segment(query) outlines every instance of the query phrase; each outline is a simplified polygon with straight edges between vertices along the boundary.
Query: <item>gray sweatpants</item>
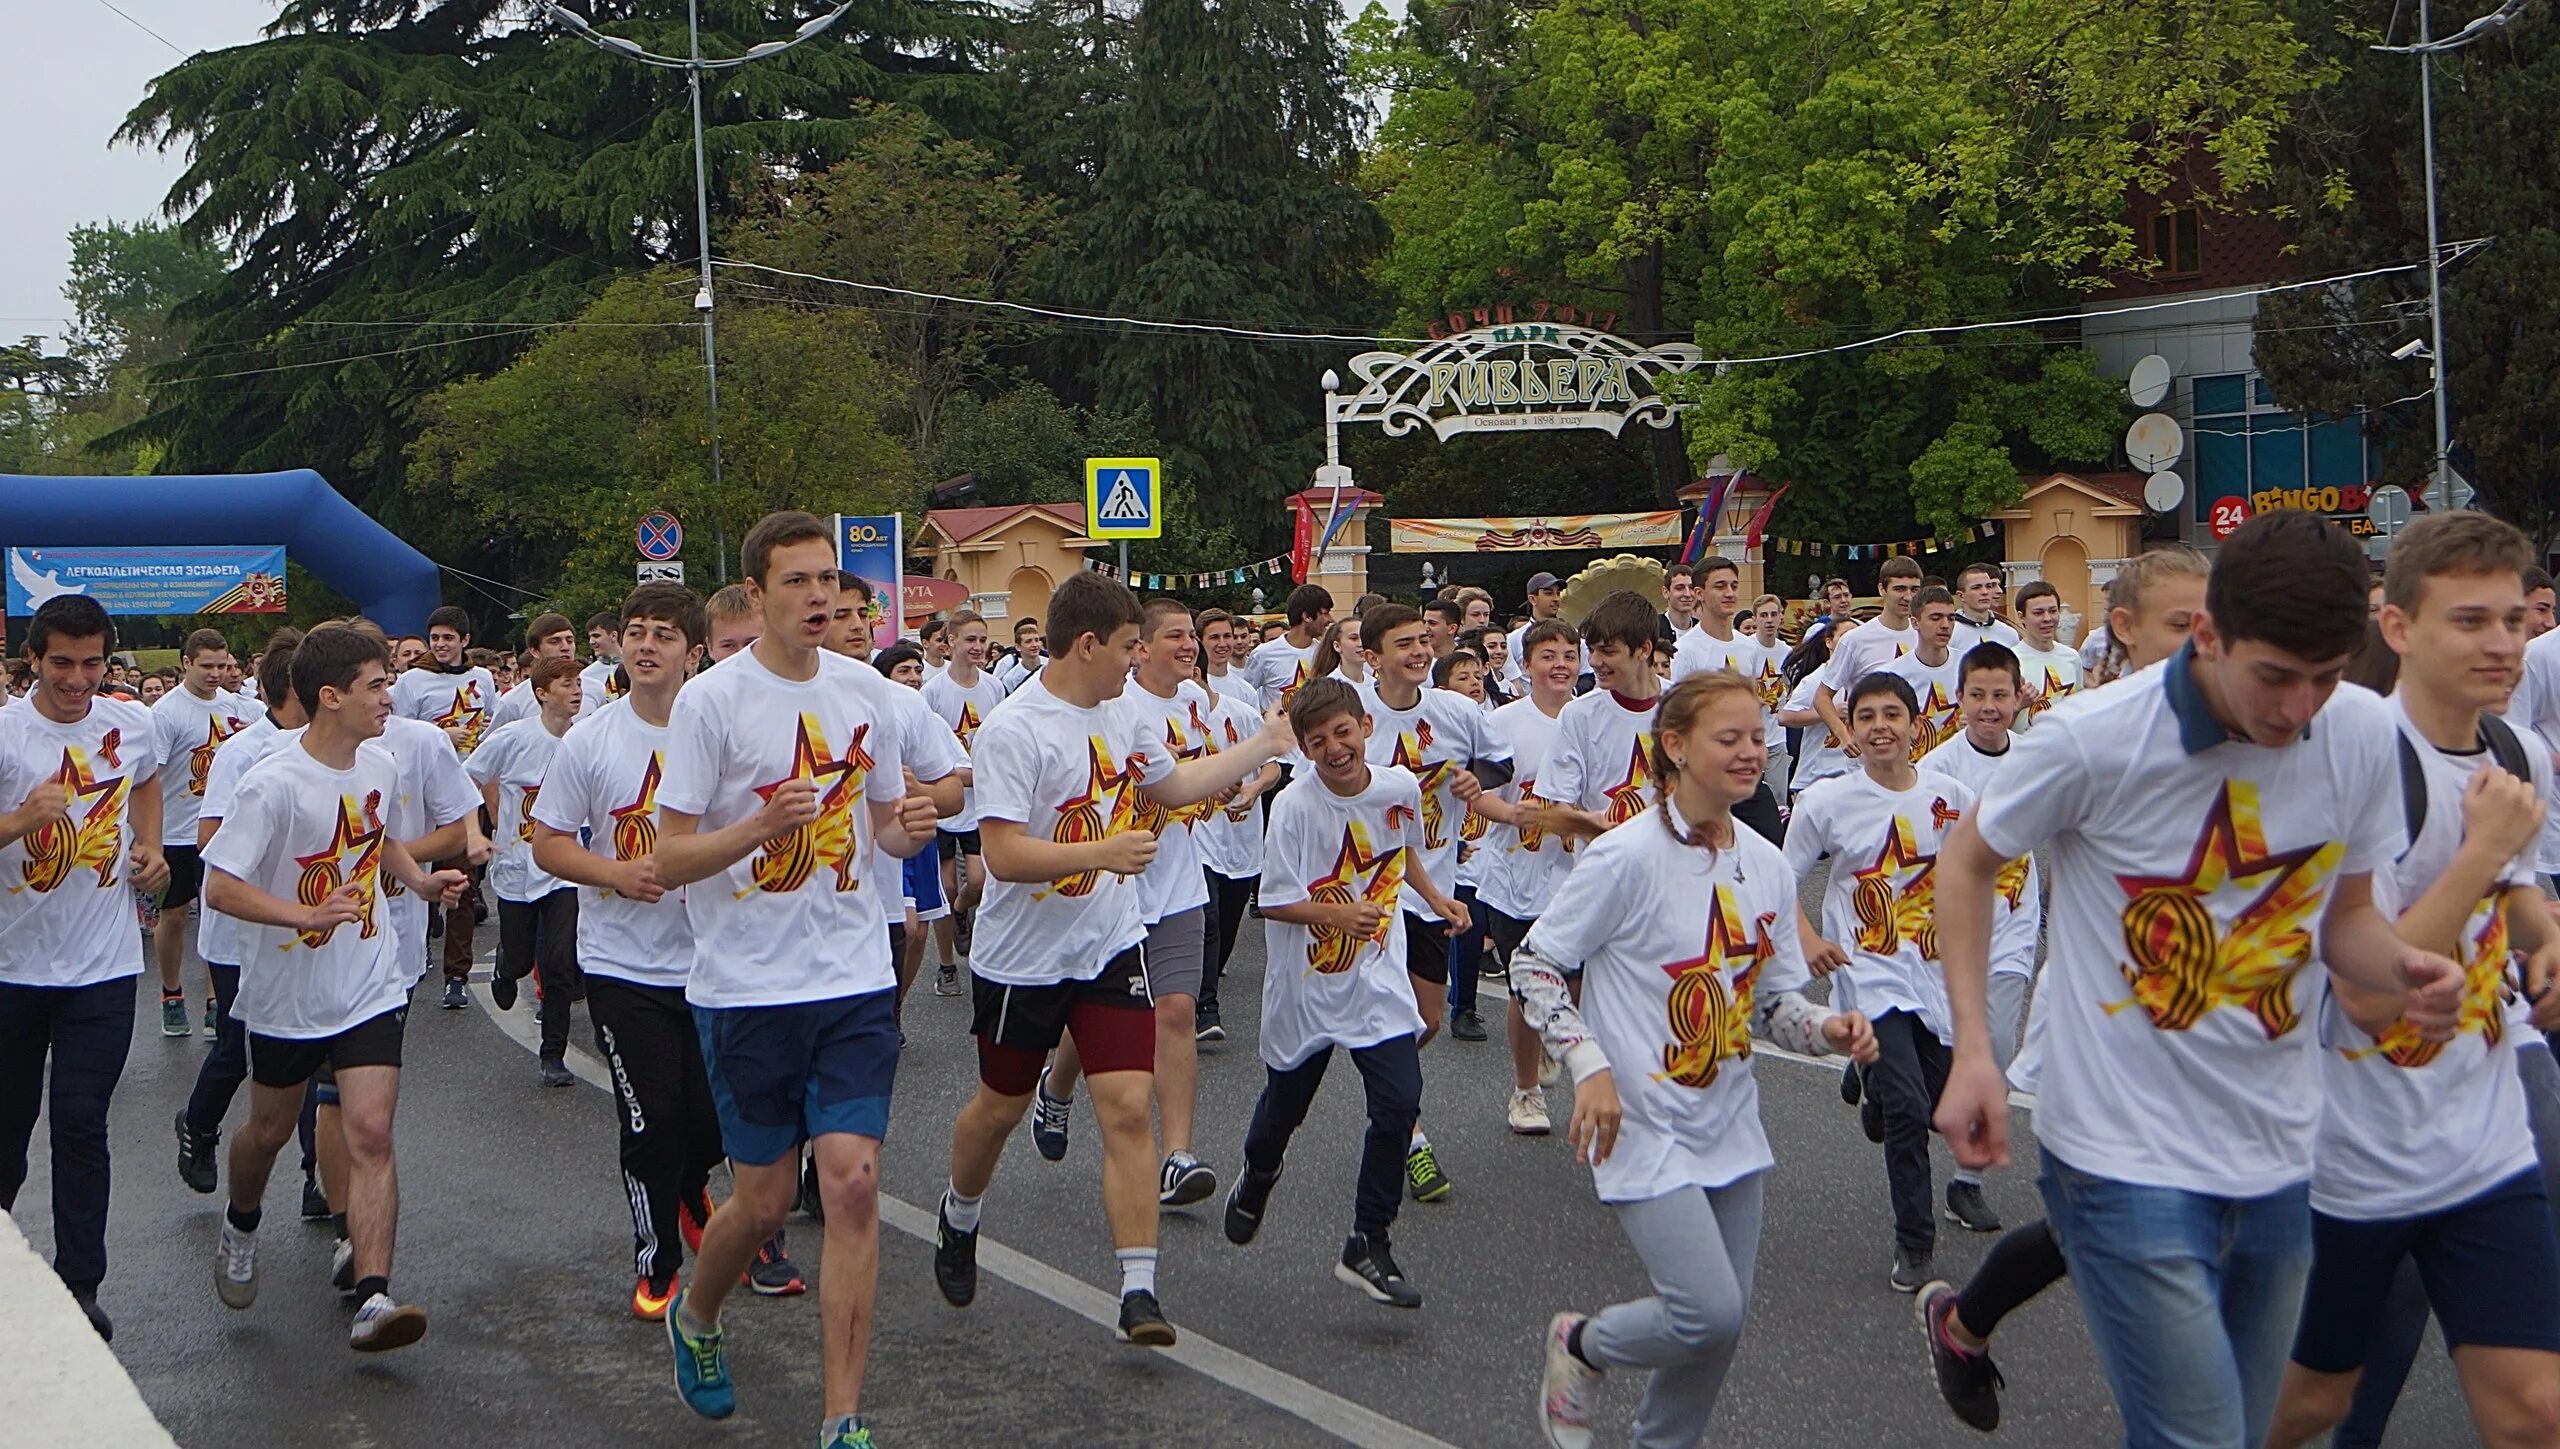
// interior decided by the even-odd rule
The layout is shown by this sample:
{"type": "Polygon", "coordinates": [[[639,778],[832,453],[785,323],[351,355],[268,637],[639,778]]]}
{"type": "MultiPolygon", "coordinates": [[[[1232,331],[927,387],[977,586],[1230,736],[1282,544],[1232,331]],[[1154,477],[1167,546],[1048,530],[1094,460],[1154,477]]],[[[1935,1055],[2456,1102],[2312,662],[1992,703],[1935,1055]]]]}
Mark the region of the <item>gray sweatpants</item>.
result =
{"type": "Polygon", "coordinates": [[[1736,1353],[1747,1314],[1763,1222],[1763,1174],[1756,1173],[1720,1189],[1685,1188],[1657,1198],[1614,1205],[1623,1229],[1654,1283],[1655,1296],[1607,1307],[1589,1321],[1581,1337],[1584,1358],[1602,1368],[1642,1368],[1652,1370],[1632,1434],[1636,1449],[1693,1449],[1702,1442],[1714,1404],[1736,1353]]]}

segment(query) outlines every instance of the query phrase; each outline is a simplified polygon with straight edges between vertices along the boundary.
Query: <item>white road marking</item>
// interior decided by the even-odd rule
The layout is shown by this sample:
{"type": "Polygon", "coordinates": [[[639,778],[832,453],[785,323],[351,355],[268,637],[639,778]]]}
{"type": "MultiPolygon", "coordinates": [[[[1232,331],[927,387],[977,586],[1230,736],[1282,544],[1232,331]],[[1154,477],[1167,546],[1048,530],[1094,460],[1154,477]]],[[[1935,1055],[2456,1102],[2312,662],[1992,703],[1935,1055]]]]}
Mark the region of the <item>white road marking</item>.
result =
{"type": "MultiPolygon", "coordinates": [[[[1176,1346],[1156,1352],[1231,1389],[1241,1392],[1359,1449],[1457,1449],[1448,1443],[1184,1328],[1176,1346]]],[[[981,1269],[1106,1329],[1117,1329],[1119,1303],[1114,1296],[1044,1262],[983,1237],[977,1251],[981,1269]]],[[[499,1012],[487,996],[485,982],[475,980],[468,993],[478,1010],[519,1046],[539,1052],[539,1026],[532,1009],[499,1012]]],[[[882,1221],[929,1246],[937,1233],[936,1212],[884,1193],[879,1197],[882,1221]]],[[[610,1095],[614,1092],[608,1069],[590,1051],[572,1041],[565,1062],[575,1078],[610,1095]]]]}

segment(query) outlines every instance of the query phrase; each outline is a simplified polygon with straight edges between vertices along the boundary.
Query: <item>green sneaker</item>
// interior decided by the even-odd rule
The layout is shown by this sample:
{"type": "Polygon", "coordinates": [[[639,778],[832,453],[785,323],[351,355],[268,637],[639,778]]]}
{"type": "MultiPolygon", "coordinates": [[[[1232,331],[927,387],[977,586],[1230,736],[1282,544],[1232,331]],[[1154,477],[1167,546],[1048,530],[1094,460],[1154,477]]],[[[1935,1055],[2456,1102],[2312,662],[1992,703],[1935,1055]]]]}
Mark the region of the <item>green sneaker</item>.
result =
{"type": "Polygon", "coordinates": [[[676,1386],[685,1404],[702,1417],[717,1419],[730,1416],[735,1410],[735,1393],[726,1367],[722,1331],[718,1326],[698,1337],[687,1334],[681,1326],[680,1315],[684,1300],[681,1292],[670,1306],[664,1318],[674,1359],[676,1386]]]}
{"type": "Polygon", "coordinates": [[[856,1416],[845,1416],[832,1422],[822,1431],[817,1449],[875,1449],[874,1440],[867,1426],[856,1416]]]}
{"type": "Polygon", "coordinates": [[[1407,1162],[1408,1187],[1413,1200],[1423,1203],[1433,1203],[1445,1199],[1452,1191],[1452,1184],[1439,1167],[1432,1147],[1426,1143],[1409,1151],[1407,1162]]]}
{"type": "Polygon", "coordinates": [[[163,1033],[165,1037],[176,1038],[193,1037],[194,1026],[190,1018],[189,1001],[183,993],[173,994],[164,993],[162,999],[163,1033]]]}

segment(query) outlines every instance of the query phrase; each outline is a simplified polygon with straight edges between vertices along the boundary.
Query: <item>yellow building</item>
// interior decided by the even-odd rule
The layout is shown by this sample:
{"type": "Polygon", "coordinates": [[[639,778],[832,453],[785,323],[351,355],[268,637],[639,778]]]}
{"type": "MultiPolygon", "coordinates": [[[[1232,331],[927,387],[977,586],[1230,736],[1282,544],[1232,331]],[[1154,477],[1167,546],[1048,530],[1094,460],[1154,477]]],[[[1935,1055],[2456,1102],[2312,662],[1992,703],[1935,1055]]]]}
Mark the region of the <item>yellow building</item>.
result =
{"type": "Polygon", "coordinates": [[[2083,638],[2104,616],[2104,594],[2120,566],[2142,551],[2141,531],[2148,512],[2141,498],[2146,475],[2133,472],[2054,473],[2029,482],[2020,504],[1994,515],[2003,526],[2005,583],[2013,598],[2017,588],[2040,579],[2054,585],[2068,615],[2078,616],[2079,628],[2068,637],[2083,638]]]}
{"type": "Polygon", "coordinates": [[[968,607],[995,623],[990,632],[999,644],[1009,640],[1007,619],[1045,616],[1048,597],[1060,581],[1084,568],[1084,550],[1104,546],[1086,535],[1085,505],[1080,501],[932,510],[927,513],[910,546],[911,554],[931,557],[934,576],[963,585],[969,592],[968,607]]]}

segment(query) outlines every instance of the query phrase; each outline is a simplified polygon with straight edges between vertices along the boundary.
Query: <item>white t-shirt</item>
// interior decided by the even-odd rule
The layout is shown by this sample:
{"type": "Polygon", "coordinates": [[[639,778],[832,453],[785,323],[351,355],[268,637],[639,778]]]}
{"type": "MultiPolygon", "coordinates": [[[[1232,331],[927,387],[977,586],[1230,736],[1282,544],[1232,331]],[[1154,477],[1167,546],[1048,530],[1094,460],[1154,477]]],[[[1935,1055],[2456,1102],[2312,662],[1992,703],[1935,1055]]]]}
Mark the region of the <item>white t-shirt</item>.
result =
{"type": "Polygon", "coordinates": [[[182,686],[171,690],[150,708],[162,801],[162,845],[196,847],[196,825],[210,768],[218,747],[263,712],[220,690],[208,699],[198,699],[182,686]]]}
{"type": "Polygon", "coordinates": [[[281,900],[314,902],[350,884],[359,889],[361,917],[314,933],[245,923],[239,984],[230,1015],[254,1033],[289,1039],[327,1038],[405,1004],[414,974],[403,968],[382,890],[391,873],[384,857],[387,806],[398,785],[394,763],[387,753],[359,748],[349,769],[335,771],[311,756],[299,735],[245,772],[203,863],[281,900]]]}
{"type": "MultiPolygon", "coordinates": [[[[1801,728],[1791,787],[1799,795],[1821,781],[1846,772],[1853,766],[1836,737],[1818,721],[1801,728]]],[[[1826,676],[1818,670],[1803,678],[1788,695],[1782,706],[1783,711],[1813,711],[1815,697],[1826,676]]]]}
{"type": "Polygon", "coordinates": [[[2044,651],[2021,643],[2014,648],[2019,660],[2026,699],[2022,703],[2019,721],[2021,726],[2031,724],[2034,717],[2078,691],[2083,674],[2080,656],[2073,650],[2059,645],[2044,651]]]}
{"type": "MultiPolygon", "coordinates": [[[[612,701],[576,723],[560,741],[532,814],[536,823],[583,839],[594,853],[621,863],[654,855],[658,843],[657,800],[664,773],[669,730],[643,721],[626,697],[612,701]]],[[[644,903],[607,889],[581,887],[578,894],[578,960],[583,971],[648,987],[683,988],[692,968],[695,950],[683,887],[669,890],[656,904],[644,903]]]]}
{"type": "MultiPolygon", "coordinates": [[[[2560,751],[2560,630],[2553,630],[2532,641],[2525,650],[2522,682],[2509,707],[2518,724],[2538,738],[2546,754],[2560,751]]],[[[2560,793],[2545,791],[2546,817],[2537,858],[2537,869],[2544,875],[2560,874],[2560,793]]]]}
{"type": "MultiPolygon", "coordinates": [[[[1997,873],[1991,951],[1991,972],[2029,978],[2034,974],[2037,947],[2042,927],[2042,887],[2033,853],[2009,859],[1997,873]]],[[[1999,754],[1986,754],[1961,729],[1954,738],[1936,748],[1919,762],[1922,769],[1951,777],[1966,787],[1978,801],[2014,755],[2014,744],[1999,754]]]]}
{"type": "MultiPolygon", "coordinates": [[[[1202,819],[1193,833],[1205,868],[1233,881],[1255,878],[1261,873],[1262,843],[1261,799],[1218,807],[1202,819]]],[[[1215,750],[1238,748],[1257,734],[1263,723],[1259,707],[1249,691],[1218,692],[1216,709],[1211,718],[1215,750]]]]}
{"type": "MultiPolygon", "coordinates": [[[[360,748],[384,754],[393,762],[398,788],[386,806],[384,824],[390,838],[405,843],[475,814],[482,804],[480,794],[446,737],[432,725],[396,716],[385,719],[383,733],[360,748]]],[[[413,974],[423,973],[429,911],[427,903],[386,872],[382,881],[386,907],[395,932],[396,959],[413,974]]]]}
{"type": "Polygon", "coordinates": [[[1656,816],[1610,832],[1585,846],[1574,889],[1560,893],[1529,933],[1526,945],[1548,960],[1583,968],[1580,1014],[1609,1063],[1624,1114],[1613,1154],[1592,1169],[1596,1190],[1604,1202],[1642,1201],[1683,1189],[1723,1187],[1773,1165],[1750,1063],[1755,1002],[1761,993],[1800,991],[1810,979],[1795,926],[1796,890],[1777,847],[1739,825],[1732,850],[1710,851],[1674,835],[1656,816]]]}
{"type": "Polygon", "coordinates": [[[137,702],[92,695],[88,712],[77,724],[56,724],[33,704],[0,712],[0,797],[14,810],[41,781],[61,780],[70,796],[66,816],[0,848],[0,984],[54,987],[86,986],[139,974],[142,962],[139,926],[126,873],[127,853],[133,844],[127,820],[132,788],[158,770],[152,714],[137,702]]]}
{"type": "MultiPolygon", "coordinates": [[[[2314,1208],[2333,1217],[2363,1220],[2420,1216],[2460,1203],[2535,1165],[2537,1157],[2514,1055],[2521,1036],[2533,1031],[2512,983],[2505,888],[2533,888],[2534,847],[2530,845],[2503,868],[2493,893],[2474,904],[2456,946],[2466,981],[2457,1034],[2450,1043],[2427,1043],[2403,1020],[2375,1039],[2352,1024],[2324,972],[2318,976],[2321,1116],[2310,1190],[2314,1208]]],[[[2394,918],[2416,903],[2448,867],[2465,834],[2461,797],[2474,771],[2492,762],[2486,749],[2453,754],[2431,746],[2395,700],[2391,708],[2424,773],[2427,810],[2417,838],[2400,857],[2375,870],[2374,903],[2394,918]]],[[[2531,758],[2532,783],[2547,794],[2551,778],[2547,759],[2531,758]]],[[[2370,806],[2380,810],[2400,802],[2377,799],[2370,806]]]]}
{"type": "Polygon", "coordinates": [[[1785,859],[1800,879],[1826,854],[1834,859],[1823,901],[1824,934],[1849,952],[1849,964],[1837,974],[1849,982],[1855,1007],[1872,1019],[1894,1010],[1910,1011],[1942,1041],[1953,1043],[1953,1028],[1936,937],[1935,864],[1944,837],[1974,802],[1973,792],[1948,776],[1922,770],[1908,789],[1889,791],[1861,769],[1828,780],[1798,799],[1787,832],[1785,859]]]}
{"type": "MultiPolygon", "coordinates": [[[[1164,807],[1141,795],[1136,801],[1139,826],[1158,834],[1158,854],[1140,878],[1141,918],[1148,925],[1207,904],[1207,889],[1196,834],[1201,823],[1219,807],[1211,799],[1176,808],[1164,807]]],[[[1210,715],[1217,705],[1207,690],[1193,680],[1180,680],[1171,699],[1153,694],[1132,675],[1111,704],[1150,740],[1150,752],[1168,755],[1175,764],[1204,756],[1212,747],[1210,715]]]]}
{"type": "Polygon", "coordinates": [[[2078,648],[2077,653],[2084,676],[2097,672],[2102,666],[2111,646],[2111,632],[2107,624],[2101,623],[2084,637],[2078,648]]]}
{"type": "Polygon", "coordinates": [[[511,686],[501,694],[493,713],[489,733],[521,719],[531,718],[539,713],[539,708],[530,679],[524,679],[511,686]]]}
{"type": "Polygon", "coordinates": [[[1253,710],[1258,718],[1261,710],[1259,691],[1243,673],[1243,669],[1240,664],[1222,673],[1215,673],[1208,676],[1209,687],[1220,696],[1240,699],[1253,710]]]}
{"type": "MultiPolygon", "coordinates": [[[[299,739],[301,730],[279,731],[271,717],[263,713],[222,744],[208,773],[198,823],[219,822],[228,812],[239,783],[249,768],[283,745],[299,739]]],[[[206,962],[236,968],[250,948],[253,926],[204,905],[198,917],[198,952],[206,962]]],[[[451,758],[449,743],[444,752],[451,758]]]]}
{"type": "Polygon", "coordinates": [[[1700,625],[1681,632],[1672,662],[1671,680],[1675,684],[1694,676],[1719,670],[1729,670],[1746,679],[1754,679],[1765,652],[1754,635],[1738,630],[1725,639],[1716,639],[1700,625]]]}
{"type": "Polygon", "coordinates": [[[2229,1197],[2260,1196],[2308,1179],[2319,1113],[2316,1032],[2303,1024],[2315,1002],[2296,980],[2316,959],[2320,920],[2335,881],[2385,865],[2398,847],[2395,740],[2389,708],[2368,690],[2341,685],[2299,741],[2276,750],[2227,739],[2203,707],[2184,655],[2076,698],[2015,739],[2010,762],[1980,806],[1979,833],[2004,858],[2050,847],[2052,945],[2038,994],[2045,1036],[2036,1127],[2041,1146],[2079,1170],[2113,1179],[2229,1197]]]}
{"type": "MultiPolygon", "coordinates": [[[[1140,828],[1142,787],[1163,781],[1176,767],[1158,740],[1110,701],[1090,709],[1060,699],[1036,676],[1024,684],[981,726],[973,765],[983,821],[1019,821],[1029,839],[1086,843],[1140,828]]],[[[1142,940],[1145,928],[1139,879],[1096,868],[1055,881],[1013,882],[990,876],[976,922],[971,963],[972,974],[1000,985],[1038,986],[1094,978],[1117,954],[1142,940]]]]}
{"type": "Polygon", "coordinates": [[[1260,1045],[1262,1060],[1275,1070],[1293,1068],[1326,1044],[1358,1049],[1424,1030],[1407,973],[1405,936],[1397,907],[1410,863],[1421,851],[1420,786],[1401,768],[1372,765],[1368,788],[1355,797],[1340,797],[1315,777],[1296,781],[1273,801],[1261,893],[1265,912],[1266,960],[1260,1045]],[[1384,912],[1380,931],[1368,938],[1271,919],[1267,909],[1311,900],[1332,904],[1375,903],[1384,912]]]}
{"type": "MultiPolygon", "coordinates": [[[[1490,731],[1473,700],[1449,690],[1423,686],[1411,710],[1394,710],[1377,694],[1373,683],[1360,691],[1373,728],[1364,753],[1372,765],[1394,765],[1412,774],[1422,792],[1420,851],[1416,861],[1440,892],[1455,890],[1461,831],[1468,812],[1452,791],[1456,775],[1475,761],[1508,762],[1509,752],[1490,731]]],[[[1428,922],[1442,921],[1408,878],[1401,908],[1428,922]]]]}
{"type": "Polygon", "coordinates": [[[1784,755],[1786,747],[1784,728],[1777,717],[1790,691],[1785,679],[1784,666],[1791,650],[1784,642],[1758,645],[1758,659],[1746,677],[1752,681],[1761,703],[1764,717],[1764,736],[1771,753],[1784,755]]]}
{"type": "MultiPolygon", "coordinates": [[[[1884,671],[1898,675],[1910,682],[1919,705],[1910,760],[1915,763],[1963,731],[1960,676],[1961,655],[1951,650],[1938,666],[1924,664],[1917,652],[1896,657],[1883,666],[1884,671]]],[[[1835,703],[1845,720],[1849,715],[1846,689],[1835,703]]]]}
{"type": "Polygon", "coordinates": [[[714,831],[755,815],[772,789],[792,779],[814,780],[818,791],[818,818],[768,842],[684,893],[696,952],[685,990],[690,1004],[717,1009],[837,999],[894,988],[886,928],[897,901],[868,883],[871,853],[878,849],[869,806],[895,804],[904,794],[904,750],[889,698],[895,687],[866,664],[820,650],[814,677],[793,682],[776,676],[749,649],[685,684],[672,708],[658,808],[697,816],[700,831],[714,831]]]}
{"type": "Polygon", "coordinates": [[[487,736],[465,765],[474,784],[496,786],[495,851],[487,869],[489,884],[501,900],[520,903],[536,902],[567,885],[539,869],[533,862],[531,846],[535,807],[559,742],[535,715],[501,724],[487,736]]]}
{"type": "Polygon", "coordinates": [[[1867,621],[1840,637],[1820,678],[1833,690],[1836,707],[1844,704],[1851,688],[1858,679],[1917,649],[1917,628],[1907,625],[1899,631],[1889,630],[1880,618],[1867,621]]]}
{"type": "MultiPolygon", "coordinates": [[[[974,750],[974,740],[981,724],[1006,697],[1006,691],[991,674],[981,670],[972,684],[964,688],[948,670],[927,679],[920,690],[923,702],[957,738],[964,751],[974,750]]],[[[965,792],[962,812],[939,822],[939,829],[961,834],[978,828],[979,816],[975,784],[965,792]]]]}
{"type": "Polygon", "coordinates": [[[1312,661],[1321,640],[1312,640],[1303,648],[1293,645],[1285,633],[1257,645],[1241,666],[1244,681],[1255,689],[1258,701],[1265,707],[1275,701],[1285,708],[1299,687],[1312,675],[1312,661]]]}
{"type": "Polygon", "coordinates": [[[1597,689],[1568,701],[1557,718],[1557,729],[1534,792],[1538,798],[1601,814],[1607,825],[1621,824],[1650,808],[1657,790],[1650,766],[1657,698],[1628,702],[1611,690],[1597,689]]]}
{"type": "Polygon", "coordinates": [[[581,689],[577,718],[585,719],[622,694],[612,686],[619,666],[618,660],[599,658],[590,662],[579,675],[581,689]]]}
{"type": "Polygon", "coordinates": [[[393,713],[445,728],[459,727],[463,733],[456,752],[467,757],[494,724],[493,714],[499,695],[488,669],[475,667],[451,674],[433,667],[408,670],[396,676],[392,687],[393,713]]]}
{"type": "Polygon", "coordinates": [[[2020,646],[2022,635],[2013,625],[1995,615],[1986,623],[1976,623],[1960,610],[1956,614],[1954,631],[1951,642],[1951,652],[1958,659],[1982,642],[1996,642],[2015,650],[2020,646]]]}
{"type": "MultiPolygon", "coordinates": [[[[1570,866],[1570,840],[1536,828],[1524,831],[1517,826],[1489,822],[1478,850],[1477,892],[1480,903],[1516,920],[1537,920],[1570,866]]],[[[1489,719],[1493,734],[1509,751],[1515,775],[1494,794],[1512,804],[1537,795],[1538,783],[1559,731],[1559,720],[1544,713],[1533,699],[1525,698],[1500,707],[1489,719]]]]}

